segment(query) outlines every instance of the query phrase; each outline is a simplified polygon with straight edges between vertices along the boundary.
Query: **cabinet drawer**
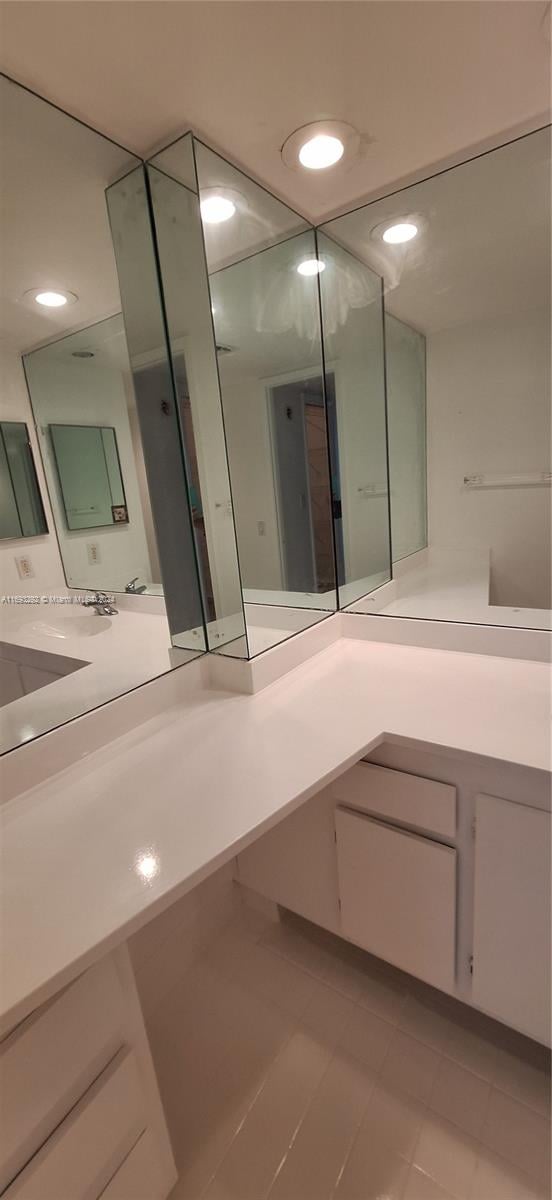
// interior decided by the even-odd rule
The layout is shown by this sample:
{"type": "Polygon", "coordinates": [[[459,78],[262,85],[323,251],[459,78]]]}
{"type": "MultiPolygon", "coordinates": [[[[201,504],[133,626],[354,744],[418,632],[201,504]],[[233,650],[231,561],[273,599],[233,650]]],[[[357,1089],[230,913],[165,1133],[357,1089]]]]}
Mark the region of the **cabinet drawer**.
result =
{"type": "Polygon", "coordinates": [[[35,1012],[0,1044],[0,1091],[5,1098],[0,1139],[0,1190],[10,1181],[65,1116],[121,1046],[123,1039],[124,1006],[121,986],[112,959],[105,959],[82,975],[50,1003],[35,1012]]]}
{"type": "Polygon", "coordinates": [[[166,1174],[162,1168],[152,1132],[148,1128],[142,1135],[101,1195],[101,1200],[164,1200],[167,1193],[166,1174]]]}
{"type": "Polygon", "coordinates": [[[453,840],[456,833],[456,787],[373,764],[360,762],[334,783],[334,794],[339,802],[390,820],[395,820],[453,840]]]}
{"type": "Polygon", "coordinates": [[[141,1134],[146,1124],[142,1102],[141,1082],[133,1053],[123,1049],[22,1172],[16,1178],[5,1194],[6,1200],[91,1200],[99,1196],[141,1134]]]}
{"type": "Polygon", "coordinates": [[[445,990],[454,986],[456,882],[456,851],[418,835],[398,830],[365,816],[337,808],[336,813],[336,834],[342,931],[345,936],[376,955],[419,978],[445,990]]]}

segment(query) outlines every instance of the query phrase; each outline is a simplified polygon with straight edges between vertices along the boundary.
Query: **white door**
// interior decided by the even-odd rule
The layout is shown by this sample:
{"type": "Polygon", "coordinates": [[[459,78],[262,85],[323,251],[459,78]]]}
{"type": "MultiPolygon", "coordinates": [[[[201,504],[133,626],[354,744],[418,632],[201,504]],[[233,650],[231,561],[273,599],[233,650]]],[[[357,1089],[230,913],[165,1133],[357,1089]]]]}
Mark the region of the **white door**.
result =
{"type": "Polygon", "coordinates": [[[550,1043],[550,958],[551,954],[550,903],[550,814],[539,810],[487,795],[478,795],[476,801],[476,842],[475,865],[473,988],[473,1001],[481,1008],[539,1041],[550,1043]]]}

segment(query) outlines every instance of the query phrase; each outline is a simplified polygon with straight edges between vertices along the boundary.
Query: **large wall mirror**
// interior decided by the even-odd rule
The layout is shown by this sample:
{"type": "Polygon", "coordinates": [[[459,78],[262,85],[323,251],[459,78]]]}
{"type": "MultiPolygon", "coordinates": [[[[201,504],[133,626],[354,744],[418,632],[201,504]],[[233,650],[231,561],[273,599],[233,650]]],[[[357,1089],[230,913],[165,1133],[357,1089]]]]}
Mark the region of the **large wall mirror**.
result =
{"type": "Polygon", "coordinates": [[[3,504],[0,552],[3,594],[12,599],[0,608],[0,653],[1,751],[8,750],[195,657],[205,646],[203,615],[197,571],[190,498],[180,437],[166,409],[167,351],[147,203],[143,165],[135,156],[3,76],[0,85],[4,212],[0,296],[3,328],[0,457],[0,482],[3,504]],[[140,269],[141,344],[129,343],[121,314],[123,308],[106,192],[123,192],[135,236],[134,257],[140,269]],[[138,394],[135,384],[137,361],[147,345],[155,364],[147,393],[138,394]]]}
{"type": "Polygon", "coordinates": [[[364,559],[350,560],[342,599],[357,611],[435,620],[549,629],[551,604],[550,423],[550,229],[551,197],[550,128],[544,128],[330,222],[318,233],[321,253],[328,263],[322,279],[326,356],[350,376],[350,404],[372,421],[374,458],[349,459],[346,411],[341,468],[358,516],[359,537],[365,541],[364,559]],[[382,288],[387,402],[387,466],[385,430],[377,418],[381,361],[380,334],[364,278],[370,272],[382,288]],[[388,498],[390,518],[387,578],[385,574],[385,512],[388,498]],[[362,580],[374,573],[370,589],[362,580]]]}

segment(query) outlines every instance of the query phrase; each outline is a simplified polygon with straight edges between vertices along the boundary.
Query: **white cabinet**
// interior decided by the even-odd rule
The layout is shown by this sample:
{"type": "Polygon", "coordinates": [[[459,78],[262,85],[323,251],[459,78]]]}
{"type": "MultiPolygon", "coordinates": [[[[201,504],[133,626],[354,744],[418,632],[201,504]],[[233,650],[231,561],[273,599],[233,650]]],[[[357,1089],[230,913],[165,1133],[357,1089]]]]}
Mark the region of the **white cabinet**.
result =
{"type": "Polygon", "coordinates": [[[139,1192],[128,1193],[145,1156],[148,1160],[141,1170],[144,1200],[165,1200],[176,1180],[176,1171],[128,951],[124,945],[92,967],[16,1027],[0,1045],[0,1091],[3,1101],[0,1140],[0,1189],[8,1200],[94,1200],[109,1186],[114,1197],[125,1197],[125,1189],[133,1200],[142,1200],[139,1192]]]}
{"type": "Polygon", "coordinates": [[[99,1196],[104,1187],[145,1128],[146,1119],[137,1064],[131,1051],[121,1050],[115,1059],[22,1172],[17,1177],[5,1195],[7,1200],[59,1200],[64,1196],[69,1200],[87,1200],[99,1196]]]}
{"type": "Polygon", "coordinates": [[[342,928],[344,936],[389,962],[446,991],[453,990],[455,969],[456,862],[456,851],[448,846],[387,825],[361,814],[338,808],[336,812],[337,855],[342,928]]]}
{"type": "Polygon", "coordinates": [[[474,910],[473,1003],[542,1042],[550,1043],[550,813],[491,796],[480,794],[476,800],[475,880],[474,910]]]}
{"type": "Polygon", "coordinates": [[[0,1148],[0,1190],[9,1182],[56,1127],[112,1058],[124,1041],[125,1009],[123,990],[112,958],[107,958],[86,972],[51,1002],[31,1015],[0,1044],[0,1093],[9,1099],[3,1106],[0,1148]]]}
{"type": "Polygon", "coordinates": [[[164,1186],[165,1178],[156,1143],[151,1131],[147,1128],[141,1136],[117,1172],[101,1195],[101,1200],[161,1200],[165,1195],[164,1186]]]}

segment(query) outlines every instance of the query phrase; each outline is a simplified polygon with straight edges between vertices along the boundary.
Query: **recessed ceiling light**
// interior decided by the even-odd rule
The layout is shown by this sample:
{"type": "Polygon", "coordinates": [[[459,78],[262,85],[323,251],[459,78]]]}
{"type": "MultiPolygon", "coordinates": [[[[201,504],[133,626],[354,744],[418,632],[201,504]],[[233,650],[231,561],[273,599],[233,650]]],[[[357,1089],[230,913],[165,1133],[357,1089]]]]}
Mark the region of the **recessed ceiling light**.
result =
{"type": "Polygon", "coordinates": [[[312,122],[299,128],[286,139],[281,151],[284,164],[292,169],[322,170],[337,164],[350,162],[358,154],[361,140],[357,131],[346,122],[334,120],[312,122]]]}
{"type": "Polygon", "coordinates": [[[387,226],[382,233],[382,237],[385,242],[389,244],[401,244],[412,240],[418,234],[418,229],[417,225],[409,221],[397,222],[387,226]]]}
{"type": "Polygon", "coordinates": [[[78,298],[76,294],[63,289],[51,289],[43,287],[41,288],[35,288],[25,292],[22,298],[26,303],[36,303],[43,307],[52,308],[60,308],[70,304],[74,304],[78,298]]]}
{"type": "Polygon", "coordinates": [[[299,151],[299,159],[302,165],[313,170],[319,170],[332,166],[342,158],[345,149],[343,141],[336,136],[320,133],[304,142],[299,151]]]}
{"type": "Polygon", "coordinates": [[[325,268],[325,263],[317,258],[312,258],[303,260],[297,267],[297,272],[304,276],[314,276],[320,274],[325,268]]]}
{"type": "Polygon", "coordinates": [[[209,224],[216,224],[224,222],[230,219],[236,213],[236,206],[232,200],[221,194],[203,196],[200,203],[201,216],[204,223],[209,224]]]}
{"type": "Polygon", "coordinates": [[[39,292],[35,297],[36,302],[41,305],[48,307],[61,307],[67,304],[67,298],[63,293],[52,291],[45,291],[43,292],[39,292]]]}

